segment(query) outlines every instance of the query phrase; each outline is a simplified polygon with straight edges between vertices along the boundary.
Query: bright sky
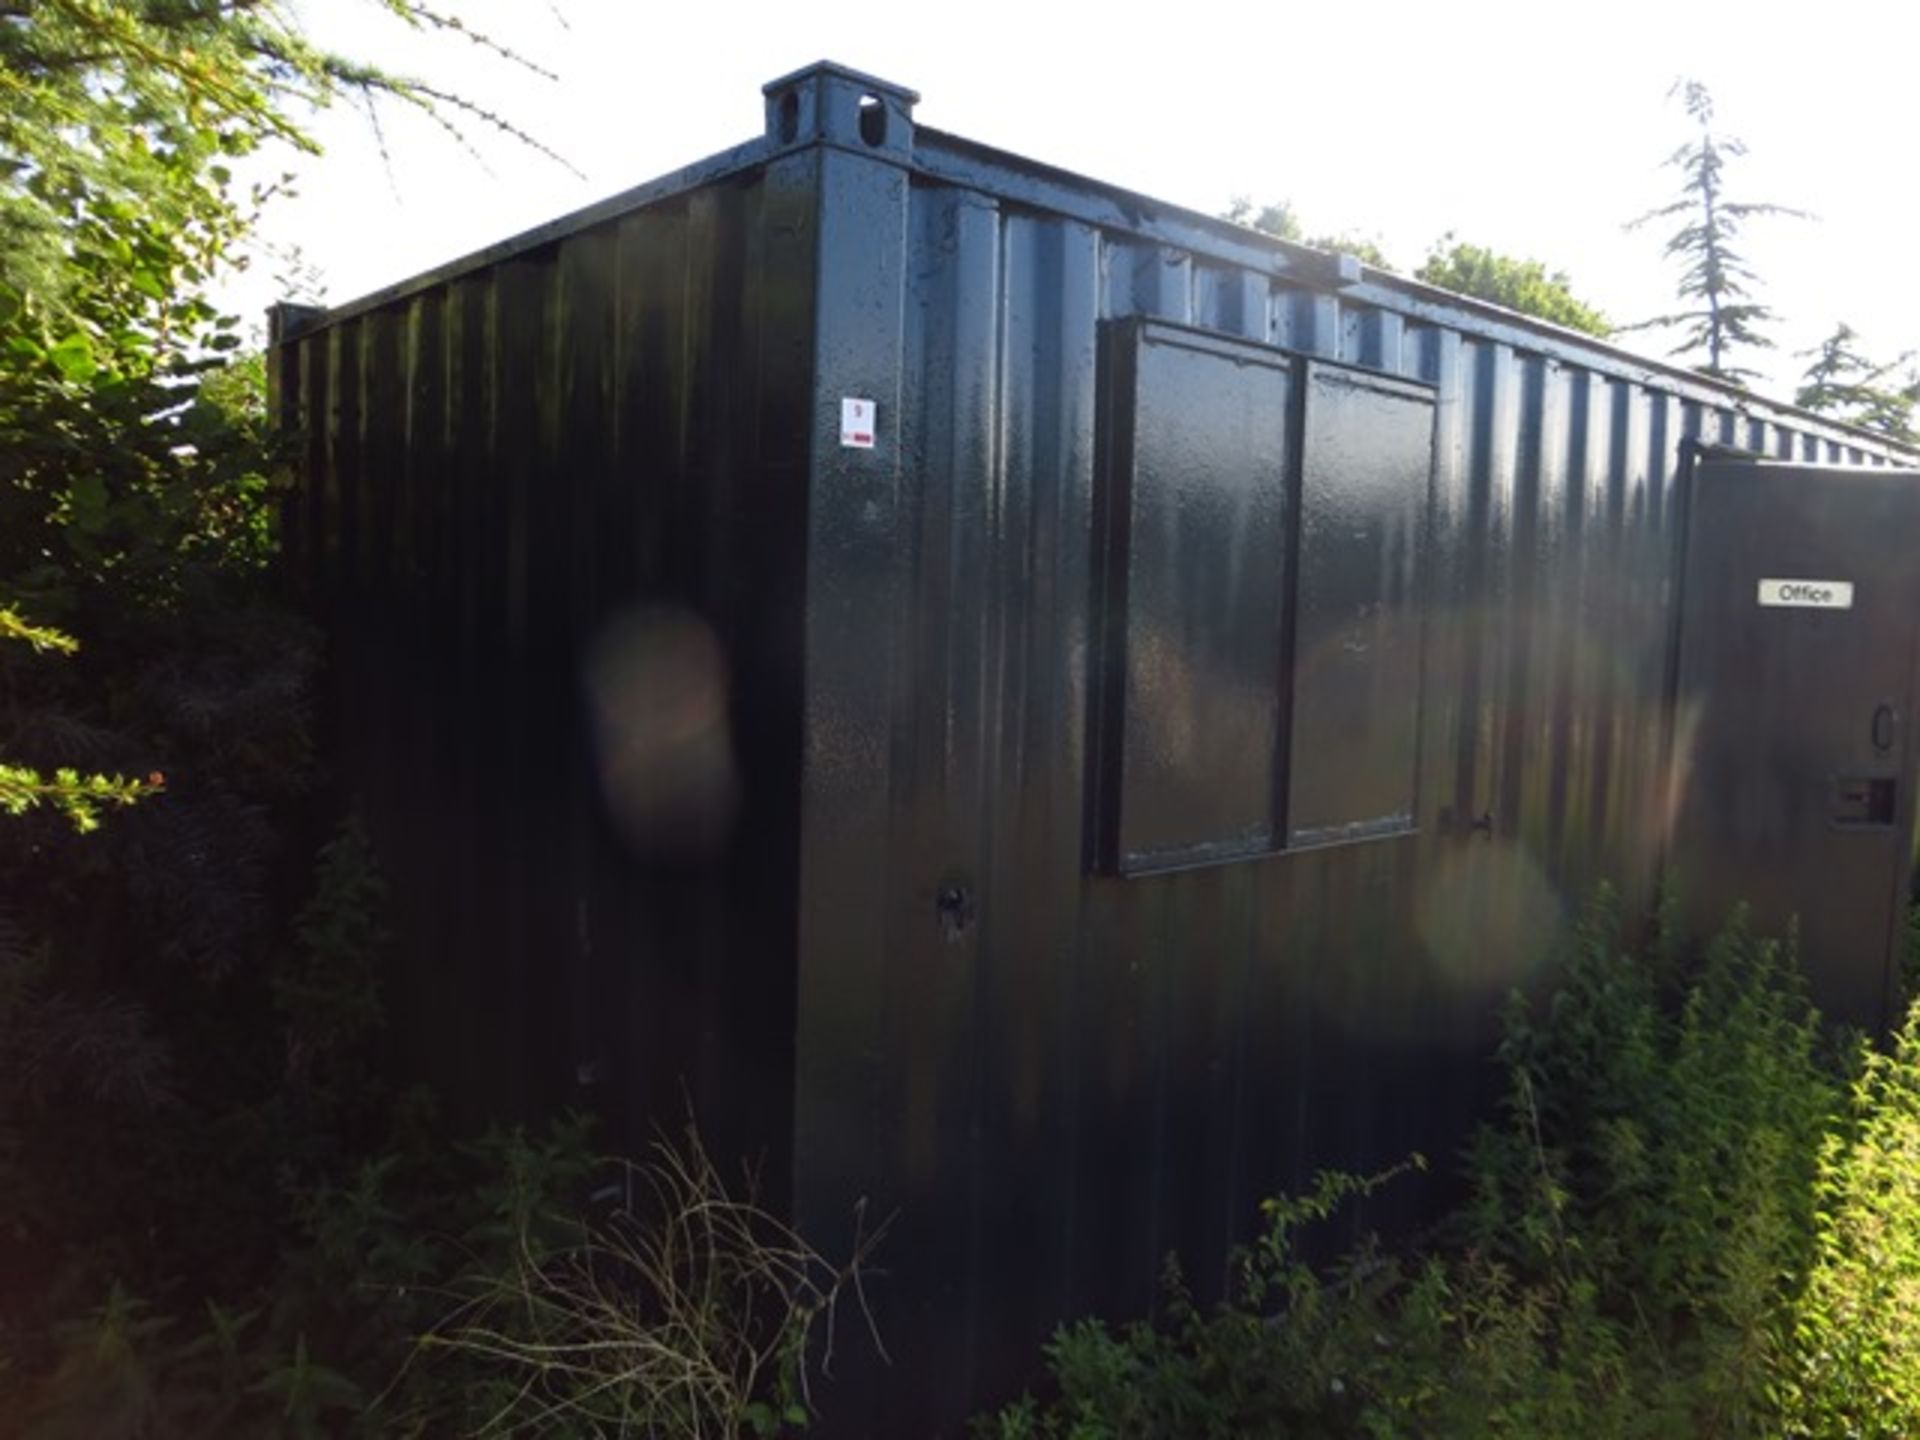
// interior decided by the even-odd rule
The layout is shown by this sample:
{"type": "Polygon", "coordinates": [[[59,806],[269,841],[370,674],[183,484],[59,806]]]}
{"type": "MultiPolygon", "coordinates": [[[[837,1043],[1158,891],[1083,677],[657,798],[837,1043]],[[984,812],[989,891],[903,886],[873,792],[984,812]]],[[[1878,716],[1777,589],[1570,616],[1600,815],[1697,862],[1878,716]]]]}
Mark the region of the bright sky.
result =
{"type": "MultiPolygon", "coordinates": [[[[1746,140],[1751,153],[1728,174],[1731,197],[1795,205],[1819,219],[1754,221],[1747,250],[1782,321],[1765,391],[1787,393],[1805,361],[1792,358],[1845,318],[1882,357],[1920,346],[1920,281],[1912,268],[1920,195],[1914,180],[1920,0],[1551,3],[1310,3],[1062,4],[1052,0],[970,0],[965,5],[554,0],[443,0],[445,5],[556,73],[554,84],[447,39],[420,44],[362,0],[299,0],[317,40],[472,97],[507,115],[568,159],[584,179],[508,140],[472,131],[480,161],[416,117],[386,116],[386,162],[365,117],[343,108],[315,122],[326,156],[297,162],[301,194],[268,210],[266,238],[299,246],[337,304],[760,133],[762,83],[823,57],[917,88],[922,122],[1202,211],[1221,211],[1234,195],[1291,200],[1309,229],[1367,234],[1410,269],[1444,231],[1548,263],[1618,322],[1658,313],[1673,303],[1660,223],[1628,234],[1622,222],[1668,199],[1678,176],[1659,164],[1689,133],[1668,88],[1683,73],[1709,84],[1723,129],[1746,140]]],[[[229,304],[255,314],[276,296],[270,260],[228,288],[229,304]]],[[[1660,338],[1644,334],[1627,343],[1660,354],[1660,338]]]]}

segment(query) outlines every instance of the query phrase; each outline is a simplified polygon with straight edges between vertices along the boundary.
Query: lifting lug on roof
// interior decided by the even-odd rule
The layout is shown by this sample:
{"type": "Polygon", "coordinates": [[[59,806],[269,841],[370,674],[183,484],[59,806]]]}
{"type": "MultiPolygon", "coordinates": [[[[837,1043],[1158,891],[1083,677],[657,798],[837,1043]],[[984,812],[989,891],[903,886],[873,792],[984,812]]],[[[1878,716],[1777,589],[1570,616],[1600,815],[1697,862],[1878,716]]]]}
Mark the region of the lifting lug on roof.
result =
{"type": "Polygon", "coordinates": [[[267,314],[269,344],[279,344],[294,338],[322,322],[327,314],[326,307],[283,301],[269,306],[267,314]]]}
{"type": "Polygon", "coordinates": [[[920,96],[910,88],[823,60],[764,85],[767,140],[779,148],[824,142],[852,150],[871,151],[902,160],[910,159],[913,146],[912,111],[920,96]]]}
{"type": "Polygon", "coordinates": [[[1319,289],[1342,291],[1359,285],[1363,278],[1363,263],[1358,257],[1346,253],[1305,250],[1292,257],[1289,269],[1305,283],[1319,289]]]}

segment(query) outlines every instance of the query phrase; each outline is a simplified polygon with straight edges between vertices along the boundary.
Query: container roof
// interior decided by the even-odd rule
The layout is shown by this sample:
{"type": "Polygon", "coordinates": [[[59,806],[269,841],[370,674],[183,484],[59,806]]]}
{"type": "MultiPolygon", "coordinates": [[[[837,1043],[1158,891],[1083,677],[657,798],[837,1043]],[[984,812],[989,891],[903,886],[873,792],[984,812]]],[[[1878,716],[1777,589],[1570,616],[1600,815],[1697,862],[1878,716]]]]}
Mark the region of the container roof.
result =
{"type": "Polygon", "coordinates": [[[1066,214],[1100,228],[1163,243],[1426,322],[1463,328],[1492,340],[1738,412],[1796,419],[1849,436],[1894,459],[1920,464],[1920,449],[1865,429],[1490,302],[1452,292],[1345,255],[1330,253],[910,121],[919,94],[909,88],[824,59],[766,83],[768,126],[763,135],[334,308],[276,307],[276,341],[401,300],[426,288],[547,246],[571,234],[763,165],[777,155],[810,145],[850,146],[849,137],[818,127],[782,135],[782,102],[796,94],[854,93],[865,103],[883,102],[905,125],[882,150],[862,151],[883,162],[900,164],[930,181],[972,187],[1012,204],[1066,214]]]}

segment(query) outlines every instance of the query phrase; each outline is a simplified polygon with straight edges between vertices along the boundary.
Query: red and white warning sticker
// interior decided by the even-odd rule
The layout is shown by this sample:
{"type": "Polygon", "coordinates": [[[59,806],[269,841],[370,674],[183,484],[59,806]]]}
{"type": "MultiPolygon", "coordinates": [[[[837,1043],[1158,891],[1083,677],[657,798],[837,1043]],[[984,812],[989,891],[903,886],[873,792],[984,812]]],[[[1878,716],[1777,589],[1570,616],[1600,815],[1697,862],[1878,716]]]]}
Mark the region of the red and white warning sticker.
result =
{"type": "Polygon", "coordinates": [[[841,404],[841,422],[840,439],[843,447],[858,448],[875,448],[876,404],[872,399],[843,397],[841,404]]]}

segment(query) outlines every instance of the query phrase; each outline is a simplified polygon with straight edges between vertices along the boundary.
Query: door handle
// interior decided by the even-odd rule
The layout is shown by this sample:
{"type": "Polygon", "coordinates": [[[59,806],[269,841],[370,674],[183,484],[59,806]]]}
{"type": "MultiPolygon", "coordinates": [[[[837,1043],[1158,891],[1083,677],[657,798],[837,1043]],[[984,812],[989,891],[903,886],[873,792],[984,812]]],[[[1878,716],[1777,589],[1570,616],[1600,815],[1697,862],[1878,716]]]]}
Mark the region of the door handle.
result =
{"type": "Polygon", "coordinates": [[[1893,703],[1883,701],[1874,711],[1871,724],[1870,737],[1875,749],[1884,753],[1892,750],[1895,742],[1897,719],[1893,703]]]}

